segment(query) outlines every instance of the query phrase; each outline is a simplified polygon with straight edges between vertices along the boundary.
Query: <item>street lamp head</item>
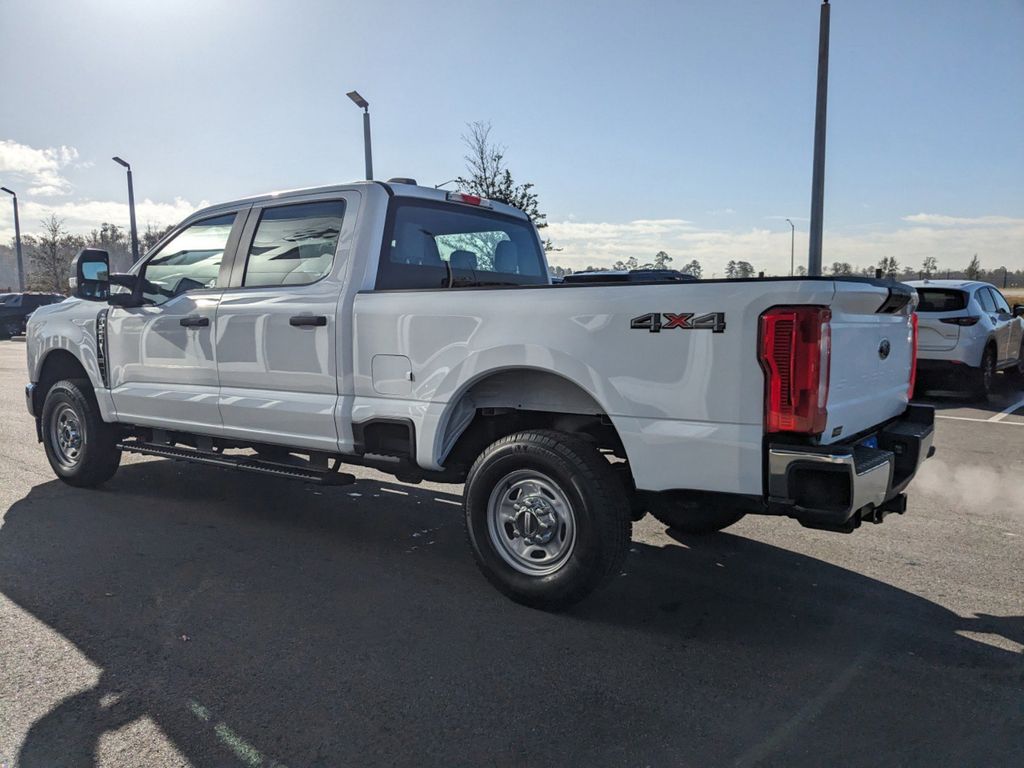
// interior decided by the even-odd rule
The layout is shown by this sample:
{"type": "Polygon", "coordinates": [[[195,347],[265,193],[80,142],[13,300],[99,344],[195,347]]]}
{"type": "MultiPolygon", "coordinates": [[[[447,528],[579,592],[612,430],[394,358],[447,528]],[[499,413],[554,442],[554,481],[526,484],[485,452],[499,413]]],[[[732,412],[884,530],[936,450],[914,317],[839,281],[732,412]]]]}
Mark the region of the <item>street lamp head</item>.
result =
{"type": "Polygon", "coordinates": [[[347,93],[346,95],[359,107],[363,109],[368,109],[368,103],[357,91],[353,90],[353,91],[347,93]]]}
{"type": "Polygon", "coordinates": [[[130,170],[130,165],[128,162],[117,156],[113,156],[112,160],[125,168],[130,170]]]}
{"type": "Polygon", "coordinates": [[[0,190],[9,194],[15,197],[16,199],[17,195],[13,190],[12,190],[6,187],[0,187],[0,190]]]}

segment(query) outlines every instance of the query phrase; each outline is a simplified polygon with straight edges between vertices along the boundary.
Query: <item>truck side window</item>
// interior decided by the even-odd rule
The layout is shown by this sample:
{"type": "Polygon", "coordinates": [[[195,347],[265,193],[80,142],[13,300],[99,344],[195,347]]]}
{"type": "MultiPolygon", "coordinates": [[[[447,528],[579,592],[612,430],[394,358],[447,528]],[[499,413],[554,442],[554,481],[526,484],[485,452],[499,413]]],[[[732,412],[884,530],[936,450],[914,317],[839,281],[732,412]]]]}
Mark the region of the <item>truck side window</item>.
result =
{"type": "Polygon", "coordinates": [[[377,290],[396,289],[547,284],[540,245],[532,225],[526,220],[493,212],[487,209],[406,198],[396,198],[387,225],[376,283],[377,290]]]}
{"type": "Polygon", "coordinates": [[[281,206],[264,209],[248,252],[243,287],[259,287],[289,285],[304,285],[316,282],[328,274],[332,266],[345,212],[345,203],[342,199],[281,206]]]}
{"type": "Polygon", "coordinates": [[[215,287],[224,251],[237,213],[231,213],[197,222],[180,231],[147,261],[144,267],[144,276],[148,284],[144,292],[145,298],[154,304],[161,304],[176,296],[191,290],[215,287]]]}

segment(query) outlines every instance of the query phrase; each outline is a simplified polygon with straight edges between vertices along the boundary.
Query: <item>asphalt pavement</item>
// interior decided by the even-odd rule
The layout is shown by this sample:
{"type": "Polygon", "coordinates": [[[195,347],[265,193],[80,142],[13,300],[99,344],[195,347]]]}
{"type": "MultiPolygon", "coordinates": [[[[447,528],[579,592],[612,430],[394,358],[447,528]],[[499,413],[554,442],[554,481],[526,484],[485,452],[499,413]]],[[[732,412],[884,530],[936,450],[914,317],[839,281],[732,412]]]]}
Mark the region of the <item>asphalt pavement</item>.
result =
{"type": "Polygon", "coordinates": [[[127,458],[115,478],[99,490],[76,490],[53,479],[24,408],[25,346],[0,341],[0,766],[30,768],[65,766],[754,766],[1021,766],[1024,754],[1024,393],[1008,390],[990,405],[941,398],[935,457],[911,487],[908,512],[847,535],[806,530],[791,520],[752,516],[711,537],[672,537],[651,517],[636,524],[631,558],[610,587],[564,615],[523,609],[498,595],[477,572],[464,537],[458,486],[406,485],[364,469],[356,486],[327,488],[162,460],[127,458]]]}

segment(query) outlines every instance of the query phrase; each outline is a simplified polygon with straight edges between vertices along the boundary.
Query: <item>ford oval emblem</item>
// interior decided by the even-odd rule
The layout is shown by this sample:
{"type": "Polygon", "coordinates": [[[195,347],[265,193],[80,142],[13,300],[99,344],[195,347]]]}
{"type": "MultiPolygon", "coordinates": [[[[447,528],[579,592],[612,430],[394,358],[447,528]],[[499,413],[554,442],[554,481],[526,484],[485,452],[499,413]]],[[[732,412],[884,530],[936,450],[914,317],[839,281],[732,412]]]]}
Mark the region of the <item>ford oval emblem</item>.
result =
{"type": "Polygon", "coordinates": [[[883,339],[879,345],[878,352],[880,359],[885,360],[889,356],[891,349],[890,343],[888,339],[883,339]]]}

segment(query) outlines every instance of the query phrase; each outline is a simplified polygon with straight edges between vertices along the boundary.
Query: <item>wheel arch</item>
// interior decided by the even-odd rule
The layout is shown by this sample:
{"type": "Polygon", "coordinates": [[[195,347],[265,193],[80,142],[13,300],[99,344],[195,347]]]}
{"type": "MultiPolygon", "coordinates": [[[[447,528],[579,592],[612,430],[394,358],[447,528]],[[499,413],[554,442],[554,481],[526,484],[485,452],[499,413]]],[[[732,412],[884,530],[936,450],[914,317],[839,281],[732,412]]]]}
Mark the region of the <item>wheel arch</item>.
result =
{"type": "Polygon", "coordinates": [[[90,387],[95,387],[83,363],[71,352],[65,349],[58,348],[48,351],[41,361],[36,386],[33,392],[33,404],[35,413],[41,413],[43,401],[51,387],[58,381],[65,379],[82,379],[89,381],[90,387]]]}
{"type": "Polygon", "coordinates": [[[603,433],[605,446],[622,453],[622,443],[605,407],[601,404],[596,395],[580,383],[560,373],[534,366],[511,366],[483,371],[463,384],[447,405],[439,420],[435,436],[435,455],[439,464],[446,465],[451,458],[465,460],[475,449],[524,428],[551,428],[588,433],[595,437],[597,432],[603,433]]]}

